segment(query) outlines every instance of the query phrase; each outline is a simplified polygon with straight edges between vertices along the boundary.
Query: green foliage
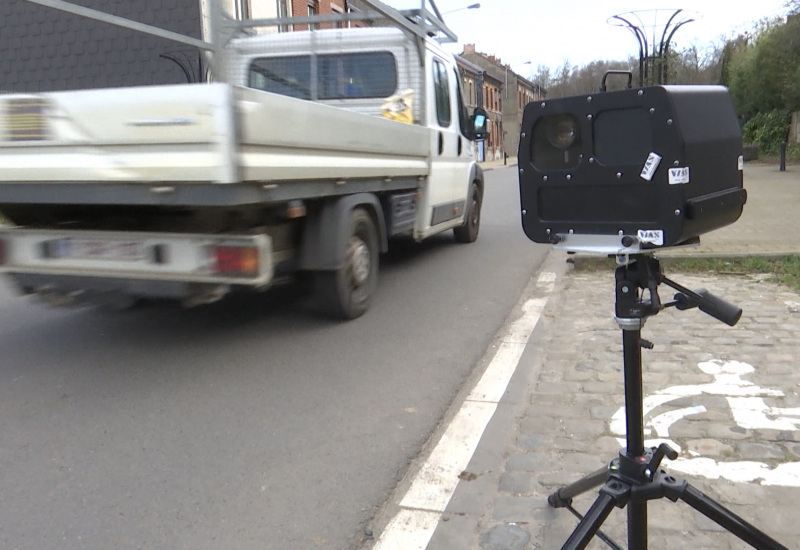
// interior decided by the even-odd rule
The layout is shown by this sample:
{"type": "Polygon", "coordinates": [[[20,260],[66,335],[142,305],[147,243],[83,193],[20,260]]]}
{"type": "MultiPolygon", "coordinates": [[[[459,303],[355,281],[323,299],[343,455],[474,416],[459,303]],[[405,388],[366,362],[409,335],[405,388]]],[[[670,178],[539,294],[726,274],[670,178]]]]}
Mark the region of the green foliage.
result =
{"type": "Polygon", "coordinates": [[[793,143],[787,143],[787,150],[786,155],[787,159],[794,160],[800,160],[800,143],[797,142],[793,143]]]}
{"type": "MultiPolygon", "coordinates": [[[[766,19],[756,23],[751,31],[713,47],[699,49],[693,45],[681,48],[670,44],[666,68],[670,84],[724,84],[729,88],[737,113],[744,124],[743,129],[745,140],[759,145],[760,154],[776,155],[780,142],[788,138],[789,113],[800,111],[800,0],[787,0],[786,5],[791,17],[766,19]]],[[[572,66],[567,62],[554,72],[540,65],[538,74],[532,79],[547,90],[548,97],[553,98],[596,92],[603,74],[609,69],[624,69],[632,71],[634,86],[639,82],[639,57],[625,60],[609,61],[596,61],[582,67],[572,66]]],[[[609,89],[617,89],[625,83],[620,79],[609,79],[609,89]]],[[[789,143],[788,158],[798,158],[797,145],[789,143]]]]}
{"type": "Polygon", "coordinates": [[[757,144],[760,152],[767,155],[776,154],[779,149],[780,143],[787,140],[791,121],[791,112],[787,109],[775,109],[770,111],[758,113],[748,120],[743,127],[743,137],[745,142],[757,144]]]}
{"type": "Polygon", "coordinates": [[[753,34],[754,38],[744,36],[728,42],[723,51],[722,82],[729,86],[738,114],[747,120],[759,113],[764,113],[780,109],[800,110],[800,17],[792,17],[785,21],[777,20],[762,22],[753,34]]]}
{"type": "Polygon", "coordinates": [[[762,257],[757,256],[730,258],[662,258],[662,265],[665,269],[690,273],[711,273],[719,275],[741,275],[764,274],[770,275],[773,280],[787,285],[800,292],[800,257],[793,255],[788,256],[762,257]]]}
{"type": "MultiPolygon", "coordinates": [[[[547,90],[547,98],[557,98],[580,94],[593,93],[599,90],[602,77],[610,69],[631,71],[633,75],[632,82],[636,87],[640,81],[639,58],[632,56],[624,60],[597,60],[583,66],[572,65],[567,61],[560,67],[554,70],[542,65],[538,66],[536,74],[531,79],[547,90]]],[[[671,84],[719,84],[720,78],[722,48],[715,46],[707,48],[698,48],[694,44],[682,50],[671,44],[666,61],[667,81],[671,84]]],[[[648,78],[643,78],[645,86],[656,83],[659,64],[665,61],[661,60],[654,65],[646,67],[648,78]]],[[[607,80],[608,91],[623,89],[627,84],[626,78],[615,76],[607,80]]]]}

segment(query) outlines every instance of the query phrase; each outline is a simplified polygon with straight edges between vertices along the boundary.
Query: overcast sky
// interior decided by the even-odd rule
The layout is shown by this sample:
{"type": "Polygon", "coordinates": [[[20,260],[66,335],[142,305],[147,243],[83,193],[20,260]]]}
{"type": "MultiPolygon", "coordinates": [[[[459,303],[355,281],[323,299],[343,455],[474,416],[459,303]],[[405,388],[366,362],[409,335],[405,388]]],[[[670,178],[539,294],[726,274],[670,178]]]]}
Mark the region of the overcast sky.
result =
{"type": "MultiPolygon", "coordinates": [[[[607,21],[612,16],[637,11],[640,21],[629,15],[625,18],[644,28],[651,44],[656,32],[655,43],[660,42],[662,32],[670,16],[678,9],[695,20],[679,27],[672,41],[680,49],[695,44],[700,50],[727,37],[749,30],[759,19],[786,14],[785,0],[685,0],[681,1],[621,0],[434,0],[446,22],[459,37],[458,45],[447,48],[455,53],[460,53],[462,44],[475,43],[478,51],[498,56],[516,72],[527,77],[539,64],[556,69],[567,61],[572,65],[583,65],[598,59],[626,59],[631,55],[638,56],[639,46],[633,33],[628,29],[610,25],[607,21]],[[481,8],[446,13],[467,6],[480,1],[481,8]],[[654,9],[662,10],[655,19],[654,9]],[[523,64],[531,60],[530,67],[523,64]]],[[[383,0],[396,8],[419,7],[421,0],[383,0]]]]}

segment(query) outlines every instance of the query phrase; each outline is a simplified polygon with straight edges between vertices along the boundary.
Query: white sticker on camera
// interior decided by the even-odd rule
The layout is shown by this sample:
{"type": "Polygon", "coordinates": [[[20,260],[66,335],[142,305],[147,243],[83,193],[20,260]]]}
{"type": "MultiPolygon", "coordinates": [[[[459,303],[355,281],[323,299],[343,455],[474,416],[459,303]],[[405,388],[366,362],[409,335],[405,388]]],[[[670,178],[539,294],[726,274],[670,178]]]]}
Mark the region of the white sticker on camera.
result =
{"type": "Polygon", "coordinates": [[[663,246],[664,242],[664,235],[663,230],[638,230],[638,237],[640,242],[657,246],[663,246]]]}
{"type": "Polygon", "coordinates": [[[689,167],[683,167],[679,168],[669,168],[669,184],[673,185],[676,184],[686,184],[690,182],[690,171],[689,167]]]}
{"type": "Polygon", "coordinates": [[[651,181],[661,161],[662,157],[655,153],[651,152],[648,157],[641,172],[640,176],[647,181],[651,181]]]}

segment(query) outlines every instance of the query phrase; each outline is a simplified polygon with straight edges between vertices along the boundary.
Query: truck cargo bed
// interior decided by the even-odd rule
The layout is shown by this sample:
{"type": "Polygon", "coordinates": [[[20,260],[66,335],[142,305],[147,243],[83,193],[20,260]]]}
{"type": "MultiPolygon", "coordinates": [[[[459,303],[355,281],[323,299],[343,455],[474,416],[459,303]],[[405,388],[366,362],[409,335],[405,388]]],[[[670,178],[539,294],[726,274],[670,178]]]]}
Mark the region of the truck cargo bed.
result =
{"type": "MultiPolygon", "coordinates": [[[[171,194],[176,185],[214,184],[220,186],[253,183],[264,185],[295,182],[307,185],[315,182],[423,177],[428,174],[428,129],[256,90],[222,84],[183,85],[0,96],[0,203],[52,200],[52,188],[45,193],[36,190],[36,185],[67,184],[72,197],[76,186],[101,184],[108,194],[109,184],[147,185],[153,194],[171,194]]],[[[224,203],[231,202],[211,193],[224,203]]]]}

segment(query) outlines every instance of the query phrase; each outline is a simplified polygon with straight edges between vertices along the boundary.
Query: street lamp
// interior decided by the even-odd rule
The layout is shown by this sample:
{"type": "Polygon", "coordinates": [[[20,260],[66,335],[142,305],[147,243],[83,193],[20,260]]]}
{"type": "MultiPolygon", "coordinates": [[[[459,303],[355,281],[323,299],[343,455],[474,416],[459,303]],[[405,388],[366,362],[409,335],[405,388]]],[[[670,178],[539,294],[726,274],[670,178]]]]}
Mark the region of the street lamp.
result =
{"type": "Polygon", "coordinates": [[[442,15],[453,13],[459,11],[473,9],[477,9],[481,7],[481,3],[475,3],[465,7],[459,8],[445,12],[442,13],[442,15]]]}
{"type": "Polygon", "coordinates": [[[654,9],[652,10],[640,10],[612,16],[606,21],[610,24],[626,28],[633,33],[639,44],[639,85],[650,84],[666,84],[668,79],[667,67],[669,50],[669,45],[676,31],[682,26],[696,20],[698,12],[683,10],[666,10],[654,9]],[[658,20],[664,13],[674,11],[664,26],[660,42],[656,44],[656,29],[659,25],[658,20]],[[646,25],[641,18],[643,14],[651,14],[653,18],[653,25],[646,25]],[[652,32],[652,44],[648,44],[646,36],[652,32]],[[657,71],[657,75],[650,75],[650,70],[657,71]],[[637,25],[629,19],[636,19],[637,25]]]}

